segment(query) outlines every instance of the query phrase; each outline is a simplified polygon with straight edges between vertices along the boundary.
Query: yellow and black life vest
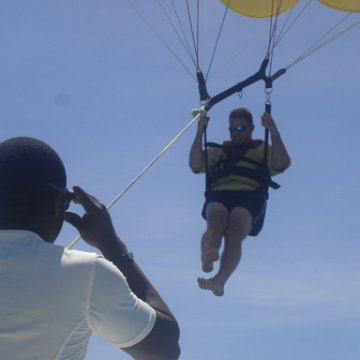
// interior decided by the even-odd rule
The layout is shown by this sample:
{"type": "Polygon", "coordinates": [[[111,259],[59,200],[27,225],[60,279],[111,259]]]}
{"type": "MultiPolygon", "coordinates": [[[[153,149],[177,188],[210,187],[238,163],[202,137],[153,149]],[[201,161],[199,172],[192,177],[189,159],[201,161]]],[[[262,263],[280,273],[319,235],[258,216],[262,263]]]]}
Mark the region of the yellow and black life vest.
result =
{"type": "Polygon", "coordinates": [[[250,158],[246,157],[246,154],[249,149],[254,148],[263,143],[263,140],[252,140],[248,143],[244,144],[234,144],[230,141],[225,141],[222,145],[215,143],[207,143],[206,146],[209,147],[218,148],[222,150],[224,154],[211,168],[206,170],[207,181],[206,179],[207,191],[211,191],[214,184],[221,178],[231,175],[235,175],[255,180],[260,186],[258,191],[263,192],[265,197],[268,198],[268,187],[278,189],[280,186],[271,179],[268,169],[266,160],[260,162],[250,158]],[[251,167],[242,166],[238,163],[243,163],[251,164],[251,167]]]}

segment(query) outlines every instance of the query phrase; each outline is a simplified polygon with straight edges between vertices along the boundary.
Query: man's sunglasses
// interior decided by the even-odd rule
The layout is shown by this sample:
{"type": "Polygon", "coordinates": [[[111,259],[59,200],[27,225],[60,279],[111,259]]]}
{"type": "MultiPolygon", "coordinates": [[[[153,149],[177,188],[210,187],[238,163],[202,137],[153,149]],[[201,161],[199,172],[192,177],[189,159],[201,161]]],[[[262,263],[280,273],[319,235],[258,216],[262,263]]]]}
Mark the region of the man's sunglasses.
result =
{"type": "Polygon", "coordinates": [[[248,126],[240,126],[238,127],[229,127],[229,131],[233,133],[234,132],[240,133],[246,131],[247,127],[248,126]]]}
{"type": "Polygon", "coordinates": [[[48,183],[48,186],[52,189],[64,194],[64,208],[65,212],[69,207],[73,198],[73,197],[70,191],[63,187],[50,183],[48,183]]]}

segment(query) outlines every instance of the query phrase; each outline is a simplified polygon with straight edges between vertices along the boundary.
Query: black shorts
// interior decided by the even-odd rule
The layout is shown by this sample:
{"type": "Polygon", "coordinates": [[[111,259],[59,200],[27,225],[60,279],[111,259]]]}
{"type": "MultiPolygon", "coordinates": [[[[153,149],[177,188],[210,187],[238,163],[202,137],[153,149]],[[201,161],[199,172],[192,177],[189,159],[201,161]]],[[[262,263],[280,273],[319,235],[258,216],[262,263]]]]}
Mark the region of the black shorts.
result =
{"type": "Polygon", "coordinates": [[[266,207],[266,197],[262,192],[256,191],[236,191],[227,190],[223,191],[210,191],[205,193],[205,201],[202,212],[202,217],[206,220],[206,208],[208,204],[212,202],[216,202],[220,203],[226,207],[229,213],[236,207],[242,207],[247,209],[250,213],[252,217],[253,225],[264,214],[266,207]]]}

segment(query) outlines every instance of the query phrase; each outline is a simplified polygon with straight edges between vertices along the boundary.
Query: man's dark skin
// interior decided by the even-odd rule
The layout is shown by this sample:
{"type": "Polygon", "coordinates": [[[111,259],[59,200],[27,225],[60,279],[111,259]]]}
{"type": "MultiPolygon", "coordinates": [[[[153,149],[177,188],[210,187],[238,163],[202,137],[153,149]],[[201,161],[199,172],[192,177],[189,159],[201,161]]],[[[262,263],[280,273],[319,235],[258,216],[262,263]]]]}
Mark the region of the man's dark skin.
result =
{"type": "Polygon", "coordinates": [[[142,360],[171,360],[179,358],[180,350],[178,342],[179,338],[179,327],[173,315],[163,300],[138,266],[135,261],[119,262],[121,255],[128,252],[127,247],[118,236],[113,226],[111,218],[105,206],[78,186],[74,186],[71,195],[73,202],[82,206],[85,211],[83,217],[71,212],[65,212],[64,205],[68,194],[67,190],[46,196],[42,196],[35,206],[36,210],[29,211],[29,206],[23,207],[17,194],[7,194],[7,198],[13,199],[10,206],[8,202],[0,202],[0,229],[15,229],[32,231],[38,235],[47,242],[54,243],[61,230],[64,220],[74,226],[80,233],[83,239],[90,245],[99,249],[105,258],[110,261],[124,274],[131,289],[136,296],[150,305],[156,312],[156,322],[151,332],[141,341],[133,346],[122,349],[135,359],[142,360]]]}

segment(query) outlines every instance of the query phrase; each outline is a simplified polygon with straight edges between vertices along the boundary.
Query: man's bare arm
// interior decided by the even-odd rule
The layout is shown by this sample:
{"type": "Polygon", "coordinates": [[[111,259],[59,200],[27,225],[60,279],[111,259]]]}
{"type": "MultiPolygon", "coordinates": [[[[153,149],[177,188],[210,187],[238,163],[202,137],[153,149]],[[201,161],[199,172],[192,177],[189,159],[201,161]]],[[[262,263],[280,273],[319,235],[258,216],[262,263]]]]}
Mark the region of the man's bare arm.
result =
{"type": "Polygon", "coordinates": [[[265,112],[262,116],[262,124],[269,130],[271,138],[272,146],[271,162],[271,166],[275,171],[280,172],[284,171],[290,166],[291,160],[284,143],[281,137],[274,120],[270,114],[265,112]]]}
{"type": "Polygon", "coordinates": [[[85,210],[85,214],[81,217],[74,213],[69,212],[65,213],[65,220],[77,228],[84,240],[89,244],[99,249],[105,258],[113,263],[124,275],[132,292],[139,298],[151,306],[156,312],[156,321],[154,327],[148,335],[140,342],[130,347],[121,349],[123,350],[138,360],[175,360],[180,356],[179,339],[179,327],[175,318],[166,304],[148,279],[134,260],[122,261],[122,255],[127,254],[128,250],[124,242],[118,237],[112,223],[111,218],[105,206],[78,186],[74,186],[74,201],[82,205],[85,210]]]}

